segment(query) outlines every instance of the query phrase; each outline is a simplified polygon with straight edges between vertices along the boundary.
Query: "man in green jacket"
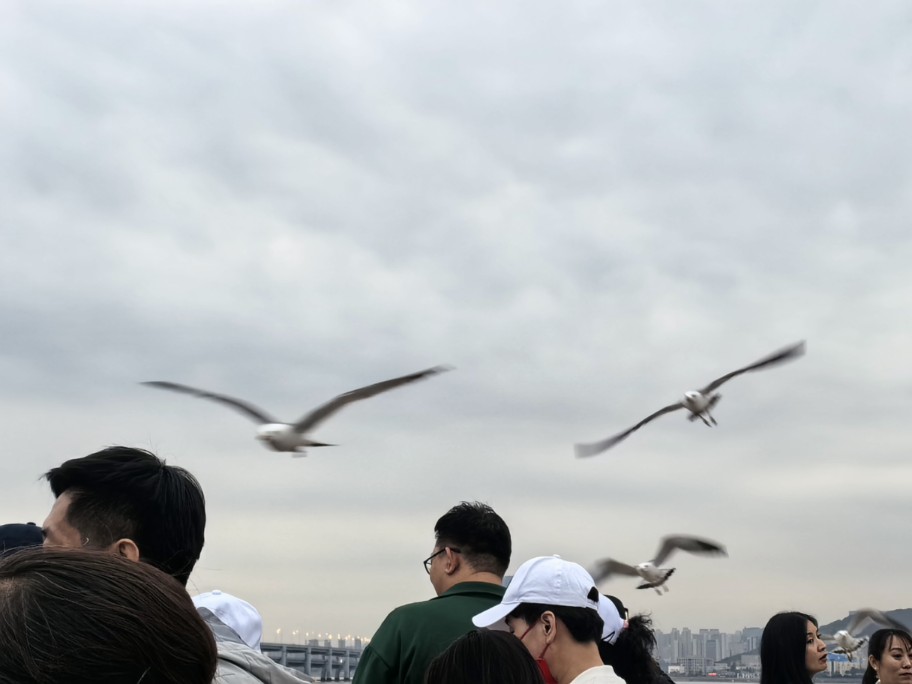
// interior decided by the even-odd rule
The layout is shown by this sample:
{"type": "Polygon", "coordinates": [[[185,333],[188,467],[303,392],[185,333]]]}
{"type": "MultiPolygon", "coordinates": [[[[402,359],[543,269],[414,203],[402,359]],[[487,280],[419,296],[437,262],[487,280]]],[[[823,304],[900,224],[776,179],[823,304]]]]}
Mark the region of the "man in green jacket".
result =
{"type": "Polygon", "coordinates": [[[434,552],[423,562],[437,596],[431,600],[400,606],[388,615],[363,653],[353,679],[353,684],[423,684],[425,672],[431,660],[458,638],[473,629],[472,616],[499,603],[504,593],[502,583],[511,557],[511,537],[507,525],[489,506],[479,503],[463,502],[451,509],[436,522],[434,552]]]}

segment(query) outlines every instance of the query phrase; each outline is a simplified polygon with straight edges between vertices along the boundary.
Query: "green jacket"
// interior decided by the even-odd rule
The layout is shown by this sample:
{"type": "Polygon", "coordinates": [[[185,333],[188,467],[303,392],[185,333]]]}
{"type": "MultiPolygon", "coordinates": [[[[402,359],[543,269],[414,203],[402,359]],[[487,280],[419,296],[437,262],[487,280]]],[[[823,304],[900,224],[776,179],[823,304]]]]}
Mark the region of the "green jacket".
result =
{"type": "Polygon", "coordinates": [[[480,582],[464,582],[456,585],[441,595],[430,600],[401,606],[392,611],[383,622],[362,654],[352,684],[423,684],[425,672],[431,660],[446,649],[451,643],[474,628],[471,620],[473,616],[499,603],[504,593],[503,586],[480,582]]]}

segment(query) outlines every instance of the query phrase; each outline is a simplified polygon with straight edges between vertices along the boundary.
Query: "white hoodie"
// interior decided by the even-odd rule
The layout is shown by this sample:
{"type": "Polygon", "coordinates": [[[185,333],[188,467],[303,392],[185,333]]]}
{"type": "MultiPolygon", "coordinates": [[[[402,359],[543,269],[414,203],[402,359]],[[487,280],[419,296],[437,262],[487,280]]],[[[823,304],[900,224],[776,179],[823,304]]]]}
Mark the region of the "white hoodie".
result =
{"type": "Polygon", "coordinates": [[[199,608],[198,613],[211,628],[215,639],[218,653],[218,668],[214,684],[299,684],[303,682],[312,682],[315,680],[300,672],[280,665],[264,654],[251,648],[229,627],[222,622],[207,608],[199,608]]]}

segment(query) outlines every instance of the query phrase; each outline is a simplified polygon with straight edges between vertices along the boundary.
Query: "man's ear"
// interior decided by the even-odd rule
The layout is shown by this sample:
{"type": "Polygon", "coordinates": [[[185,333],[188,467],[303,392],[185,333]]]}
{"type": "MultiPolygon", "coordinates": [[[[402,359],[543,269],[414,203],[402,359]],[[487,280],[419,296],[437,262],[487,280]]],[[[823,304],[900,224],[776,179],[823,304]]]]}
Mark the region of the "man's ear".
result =
{"type": "Polygon", "coordinates": [[[138,546],[132,539],[127,538],[123,538],[113,543],[109,549],[109,551],[116,555],[126,558],[132,561],[138,562],[140,559],[140,552],[138,546]]]}
{"type": "Polygon", "coordinates": [[[543,629],[547,643],[550,643],[556,636],[556,631],[557,619],[555,615],[552,611],[546,611],[539,617],[543,624],[543,629]]]}
{"type": "Polygon", "coordinates": [[[447,548],[446,556],[447,558],[447,564],[445,568],[445,572],[447,575],[451,575],[455,573],[459,570],[461,562],[461,558],[459,553],[456,553],[447,548]]]}

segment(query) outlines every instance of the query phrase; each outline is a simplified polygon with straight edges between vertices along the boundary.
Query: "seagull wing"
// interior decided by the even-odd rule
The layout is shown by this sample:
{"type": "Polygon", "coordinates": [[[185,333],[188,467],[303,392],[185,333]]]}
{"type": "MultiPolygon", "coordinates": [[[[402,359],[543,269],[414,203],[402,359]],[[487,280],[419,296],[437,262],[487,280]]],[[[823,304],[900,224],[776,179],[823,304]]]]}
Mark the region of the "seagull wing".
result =
{"type": "Polygon", "coordinates": [[[665,407],[647,417],[632,427],[625,431],[599,442],[575,445],[575,449],[577,457],[587,457],[596,455],[612,447],[623,440],[632,433],[656,418],[664,414],[680,409],[684,407],[683,403],[679,402],[665,407]]]}
{"type": "Polygon", "coordinates": [[[217,394],[175,383],[160,381],[148,381],[140,384],[153,387],[179,392],[202,398],[212,400],[233,408],[252,419],[259,424],[279,422],[261,409],[247,402],[228,396],[217,394]]]}
{"type": "Polygon", "coordinates": [[[729,380],[741,374],[784,362],[802,355],[805,353],[806,345],[804,341],[795,344],[778,351],[756,362],[720,377],[710,383],[699,392],[706,394],[714,390],[729,380]]]}
{"type": "Polygon", "coordinates": [[[719,555],[727,556],[724,546],[713,541],[697,537],[685,535],[671,535],[662,538],[659,549],[653,561],[654,565],[658,567],[677,549],[696,554],[719,555]]]}
{"type": "Polygon", "coordinates": [[[346,405],[353,402],[368,398],[387,391],[440,373],[450,369],[445,366],[437,366],[432,368],[407,375],[384,381],[347,392],[338,396],[307,414],[294,424],[294,430],[302,434],[312,429],[346,405]]]}
{"type": "Polygon", "coordinates": [[[590,573],[593,579],[597,584],[615,574],[631,576],[638,576],[639,574],[635,567],[609,558],[596,561],[590,573]]]}
{"type": "Polygon", "coordinates": [[[906,631],[908,631],[906,626],[891,617],[884,612],[870,608],[863,608],[858,610],[854,613],[848,626],[847,631],[854,636],[857,632],[861,630],[870,622],[878,624],[884,627],[906,631]]]}

